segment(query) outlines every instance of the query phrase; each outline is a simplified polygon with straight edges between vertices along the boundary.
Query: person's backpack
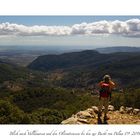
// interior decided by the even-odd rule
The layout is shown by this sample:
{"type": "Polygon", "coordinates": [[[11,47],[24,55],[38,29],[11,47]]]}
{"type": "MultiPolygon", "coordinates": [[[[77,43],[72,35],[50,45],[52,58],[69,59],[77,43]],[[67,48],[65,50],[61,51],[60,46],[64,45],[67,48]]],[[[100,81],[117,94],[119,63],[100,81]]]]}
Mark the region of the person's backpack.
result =
{"type": "Polygon", "coordinates": [[[107,83],[103,82],[101,85],[100,93],[100,97],[109,97],[111,93],[110,89],[110,85],[107,83]]]}

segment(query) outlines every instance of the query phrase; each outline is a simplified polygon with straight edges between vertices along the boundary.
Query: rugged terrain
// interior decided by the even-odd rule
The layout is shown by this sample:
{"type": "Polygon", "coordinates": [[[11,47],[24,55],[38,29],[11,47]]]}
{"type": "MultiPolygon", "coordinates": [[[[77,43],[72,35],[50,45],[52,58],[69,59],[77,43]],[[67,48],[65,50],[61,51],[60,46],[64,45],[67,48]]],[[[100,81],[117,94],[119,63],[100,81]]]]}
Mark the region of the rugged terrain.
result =
{"type": "Polygon", "coordinates": [[[133,86],[134,88],[139,87],[140,79],[139,80],[140,75],[139,70],[140,72],[140,52],[122,52],[106,54],[102,54],[92,50],[84,50],[86,51],[76,52],[66,53],[59,55],[48,55],[40,56],[36,59],[29,65],[28,66],[29,69],[52,73],[51,74],[53,75],[57,73],[57,74],[59,78],[53,77],[51,77],[52,82],[54,85],[54,83],[58,85],[58,86],[69,87],[87,87],[94,84],[95,83],[99,82],[105,74],[110,74],[113,79],[116,83],[117,82],[120,87],[131,87],[133,86]],[[132,80],[133,78],[133,82],[131,82],[132,80]]]}
{"type": "Polygon", "coordinates": [[[114,107],[115,106],[109,105],[108,110],[109,108],[108,117],[109,115],[109,120],[104,120],[104,117],[103,112],[101,118],[98,118],[98,108],[95,106],[91,106],[93,107],[86,109],[88,110],[81,111],[73,115],[69,118],[61,122],[61,124],[140,124],[140,109],[134,109],[131,107],[127,107],[121,106],[119,110],[115,110],[114,107]]]}
{"type": "Polygon", "coordinates": [[[130,53],[131,52],[120,53],[102,54],[92,50],[86,50],[86,51],[66,53],[58,55],[50,55],[40,56],[27,67],[20,66],[12,63],[6,60],[0,59],[0,123],[9,124],[60,124],[62,121],[62,124],[96,124],[100,123],[117,124],[140,124],[140,115],[139,111],[140,103],[139,101],[140,97],[140,60],[140,52],[130,53]],[[115,107],[109,106],[109,113],[110,119],[104,122],[103,117],[99,121],[97,115],[98,111],[96,106],[98,105],[98,90],[97,85],[104,75],[105,74],[110,74],[113,80],[117,85],[116,89],[112,93],[112,101],[109,103],[115,107]],[[125,108],[123,107],[120,109],[120,106],[126,106],[125,108]]]}

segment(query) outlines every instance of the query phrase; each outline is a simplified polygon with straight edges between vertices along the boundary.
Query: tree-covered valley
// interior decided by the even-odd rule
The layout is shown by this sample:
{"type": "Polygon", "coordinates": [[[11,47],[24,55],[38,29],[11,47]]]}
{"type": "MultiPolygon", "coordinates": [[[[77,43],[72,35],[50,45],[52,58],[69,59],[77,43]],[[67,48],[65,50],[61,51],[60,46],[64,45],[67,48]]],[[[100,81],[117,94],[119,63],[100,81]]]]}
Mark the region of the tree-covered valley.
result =
{"type": "Polygon", "coordinates": [[[101,53],[94,50],[87,50],[85,51],[75,52],[51,55],[47,55],[39,56],[26,67],[21,66],[8,62],[0,60],[0,123],[3,124],[60,124],[62,121],[78,111],[85,109],[94,105],[98,105],[98,88],[97,84],[102,80],[102,78],[105,74],[109,74],[117,85],[112,94],[111,104],[118,108],[122,105],[135,108],[140,108],[140,93],[140,52],[115,52],[107,54],[101,53]]]}

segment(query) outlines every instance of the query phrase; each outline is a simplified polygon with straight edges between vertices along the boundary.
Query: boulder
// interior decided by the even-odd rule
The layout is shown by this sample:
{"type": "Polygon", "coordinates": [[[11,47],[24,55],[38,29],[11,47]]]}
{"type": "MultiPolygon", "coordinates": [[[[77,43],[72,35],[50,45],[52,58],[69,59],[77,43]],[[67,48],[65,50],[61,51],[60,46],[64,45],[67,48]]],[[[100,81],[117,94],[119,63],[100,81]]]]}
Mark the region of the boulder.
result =
{"type": "Polygon", "coordinates": [[[125,109],[126,113],[131,114],[133,113],[133,108],[131,107],[126,107],[125,109]]]}
{"type": "Polygon", "coordinates": [[[125,113],[125,107],[123,106],[121,106],[119,110],[120,113],[123,114],[125,113]]]}
{"type": "Polygon", "coordinates": [[[90,122],[86,119],[77,118],[79,119],[77,120],[83,124],[90,124],[90,122]]]}
{"type": "Polygon", "coordinates": [[[96,106],[92,106],[93,111],[97,114],[98,114],[98,107],[96,106]]]}
{"type": "Polygon", "coordinates": [[[139,115],[140,113],[140,109],[134,109],[133,112],[134,115],[139,115]]]}
{"type": "Polygon", "coordinates": [[[95,113],[93,109],[92,108],[88,108],[86,111],[92,115],[92,118],[95,114],[95,113]]]}
{"type": "Polygon", "coordinates": [[[104,105],[102,108],[102,111],[106,110],[105,109],[104,105]]]}
{"type": "Polygon", "coordinates": [[[77,117],[83,119],[90,118],[94,117],[87,111],[81,111],[76,114],[77,117]]]}
{"type": "Polygon", "coordinates": [[[115,109],[113,105],[109,105],[108,107],[108,111],[114,111],[115,109]]]}
{"type": "Polygon", "coordinates": [[[140,112],[136,115],[140,116],[140,112]]]}
{"type": "Polygon", "coordinates": [[[61,124],[78,124],[78,118],[74,117],[70,117],[72,118],[69,118],[61,122],[61,124]]]}
{"type": "MultiPolygon", "coordinates": [[[[140,114],[140,109],[135,108],[135,109],[131,107],[127,107],[121,106],[119,110],[115,110],[114,107],[115,106],[109,105],[108,107],[109,111],[112,111],[108,113],[110,118],[108,122],[110,124],[140,124],[139,116],[140,114]],[[121,113],[123,114],[120,114],[121,113]],[[137,116],[134,116],[135,115],[137,116]]],[[[94,124],[101,123],[97,120],[99,119],[97,114],[95,114],[96,110],[98,113],[98,107],[94,106],[91,106],[93,107],[87,109],[83,111],[77,112],[79,113],[74,114],[69,118],[61,122],[61,124],[75,124],[79,125],[86,124],[94,124]]],[[[101,118],[102,120],[102,117],[101,118]]]]}

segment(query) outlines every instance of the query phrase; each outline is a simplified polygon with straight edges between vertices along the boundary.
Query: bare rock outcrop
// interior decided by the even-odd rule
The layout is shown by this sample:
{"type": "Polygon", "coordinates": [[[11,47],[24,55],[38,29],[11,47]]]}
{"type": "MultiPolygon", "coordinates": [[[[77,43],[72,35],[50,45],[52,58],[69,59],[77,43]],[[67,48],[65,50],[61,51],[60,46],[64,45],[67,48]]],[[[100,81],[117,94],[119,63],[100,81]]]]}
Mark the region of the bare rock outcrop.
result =
{"type": "Polygon", "coordinates": [[[140,109],[129,107],[127,107],[121,106],[119,111],[121,114],[125,114],[136,115],[140,115],[140,109]]]}
{"type": "Polygon", "coordinates": [[[69,118],[61,122],[61,124],[140,124],[140,109],[129,107],[127,107],[121,106],[119,110],[115,110],[114,106],[113,105],[109,105],[108,108],[108,115],[110,119],[107,121],[103,121],[104,116],[102,112],[102,117],[99,119],[101,119],[99,123],[98,112],[98,107],[96,106],[92,106],[92,107],[82,111],[77,112],[79,113],[74,114],[69,118]]]}

